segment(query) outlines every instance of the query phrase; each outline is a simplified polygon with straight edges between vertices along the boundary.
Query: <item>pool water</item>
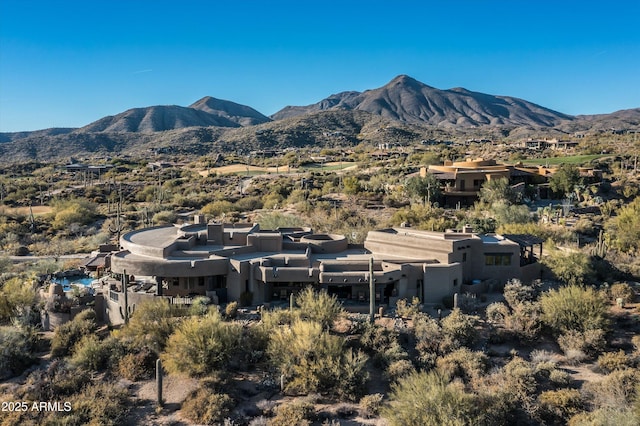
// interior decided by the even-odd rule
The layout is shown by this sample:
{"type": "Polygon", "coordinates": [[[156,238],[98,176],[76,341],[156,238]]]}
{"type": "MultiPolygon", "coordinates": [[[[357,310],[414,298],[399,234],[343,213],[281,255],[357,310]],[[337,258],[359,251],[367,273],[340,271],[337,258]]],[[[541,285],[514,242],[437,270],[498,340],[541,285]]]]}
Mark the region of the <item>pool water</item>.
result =
{"type": "Polygon", "coordinates": [[[90,285],[94,279],[90,277],[72,277],[71,279],[67,278],[52,278],[51,282],[62,285],[64,290],[70,290],[72,285],[77,285],[90,286],[90,285]]]}

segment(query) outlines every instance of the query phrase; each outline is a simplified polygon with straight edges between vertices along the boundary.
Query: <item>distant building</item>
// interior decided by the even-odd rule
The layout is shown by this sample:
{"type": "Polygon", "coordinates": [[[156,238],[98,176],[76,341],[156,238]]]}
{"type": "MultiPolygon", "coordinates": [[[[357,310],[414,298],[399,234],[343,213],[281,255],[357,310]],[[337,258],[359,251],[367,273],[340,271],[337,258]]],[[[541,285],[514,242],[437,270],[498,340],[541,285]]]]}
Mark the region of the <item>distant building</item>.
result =
{"type": "MultiPolygon", "coordinates": [[[[514,165],[497,164],[495,160],[485,160],[481,158],[455,162],[447,161],[442,165],[432,165],[420,169],[420,176],[424,177],[428,174],[435,176],[442,184],[445,206],[454,206],[459,203],[464,206],[471,205],[478,200],[479,192],[485,182],[495,179],[507,178],[514,189],[522,190],[527,185],[535,185],[542,194],[542,198],[547,198],[549,194],[547,189],[544,185],[553,174],[557,171],[557,167],[531,166],[526,166],[519,162],[514,165]]],[[[590,167],[579,167],[580,175],[594,182],[602,178],[602,171],[590,167]]]]}

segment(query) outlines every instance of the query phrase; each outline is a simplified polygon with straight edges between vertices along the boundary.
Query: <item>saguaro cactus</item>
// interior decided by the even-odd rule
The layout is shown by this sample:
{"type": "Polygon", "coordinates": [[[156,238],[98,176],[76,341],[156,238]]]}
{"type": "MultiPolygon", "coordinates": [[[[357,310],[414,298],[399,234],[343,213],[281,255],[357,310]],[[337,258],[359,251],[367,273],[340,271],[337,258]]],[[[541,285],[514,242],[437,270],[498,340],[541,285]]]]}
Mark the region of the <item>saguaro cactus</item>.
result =
{"type": "Polygon", "coordinates": [[[603,258],[605,257],[608,251],[608,244],[604,237],[604,233],[601,229],[598,236],[598,240],[597,240],[593,249],[593,255],[603,258]]]}
{"type": "Polygon", "coordinates": [[[157,402],[158,406],[162,407],[163,405],[162,386],[163,388],[163,372],[161,359],[158,358],[156,362],[156,380],[157,398],[157,402]]]}

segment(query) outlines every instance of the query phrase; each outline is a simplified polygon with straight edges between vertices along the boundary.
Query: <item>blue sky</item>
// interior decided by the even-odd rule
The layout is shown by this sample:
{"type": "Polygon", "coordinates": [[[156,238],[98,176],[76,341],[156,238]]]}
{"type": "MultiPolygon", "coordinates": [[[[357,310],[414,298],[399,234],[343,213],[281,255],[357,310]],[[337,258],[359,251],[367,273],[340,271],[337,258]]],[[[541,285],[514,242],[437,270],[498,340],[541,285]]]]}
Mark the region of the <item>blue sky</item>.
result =
{"type": "Polygon", "coordinates": [[[288,105],[307,105],[344,90],[363,90],[380,87],[399,74],[407,74],[438,89],[460,87],[491,94],[516,96],[568,114],[593,114],[640,107],[640,1],[605,2],[528,0],[408,1],[286,1],[110,0],[58,1],[0,0],[0,131],[36,130],[52,127],[80,127],[98,119],[136,107],[172,104],[186,106],[207,95],[251,106],[267,116],[288,105]]]}

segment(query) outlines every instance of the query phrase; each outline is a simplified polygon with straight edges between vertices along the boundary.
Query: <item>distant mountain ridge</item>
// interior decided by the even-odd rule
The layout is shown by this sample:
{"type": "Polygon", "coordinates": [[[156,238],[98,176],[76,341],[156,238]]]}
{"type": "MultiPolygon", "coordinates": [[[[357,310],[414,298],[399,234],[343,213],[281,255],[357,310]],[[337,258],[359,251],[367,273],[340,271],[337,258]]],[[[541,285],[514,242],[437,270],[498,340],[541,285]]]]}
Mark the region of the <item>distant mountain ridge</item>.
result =
{"type": "Polygon", "coordinates": [[[402,122],[427,124],[446,127],[511,126],[554,126],[565,120],[573,120],[572,116],[560,113],[524,100],[512,97],[490,95],[459,88],[444,90],[434,88],[405,75],[399,75],[383,87],[362,92],[344,92],[333,95],[315,104],[304,106],[287,106],[270,117],[275,120],[313,112],[332,109],[361,110],[402,122]]]}
{"type": "Polygon", "coordinates": [[[78,129],[56,128],[27,132],[0,133],[0,157],[8,163],[29,160],[46,160],[80,155],[134,153],[138,155],[155,151],[197,154],[235,152],[240,154],[259,149],[317,146],[354,145],[364,141],[374,144],[387,143],[414,144],[426,139],[441,140],[467,139],[482,135],[487,138],[516,140],[526,137],[565,137],[577,132],[604,132],[640,129],[640,108],[618,111],[608,114],[573,116],[563,114],[518,98],[485,94],[461,88],[442,90],[431,87],[405,75],[401,75],[379,88],[362,92],[346,91],[332,95],[312,105],[287,107],[269,117],[248,106],[206,96],[187,107],[172,105],[130,109],[114,116],[105,117],[78,129]]]}
{"type": "Polygon", "coordinates": [[[169,106],[155,106],[131,109],[119,114],[102,118],[77,130],[81,132],[135,132],[148,133],[171,130],[189,127],[207,127],[211,126],[224,127],[239,127],[264,123],[272,120],[252,108],[232,102],[207,96],[187,107],[173,105],[169,106]]]}

